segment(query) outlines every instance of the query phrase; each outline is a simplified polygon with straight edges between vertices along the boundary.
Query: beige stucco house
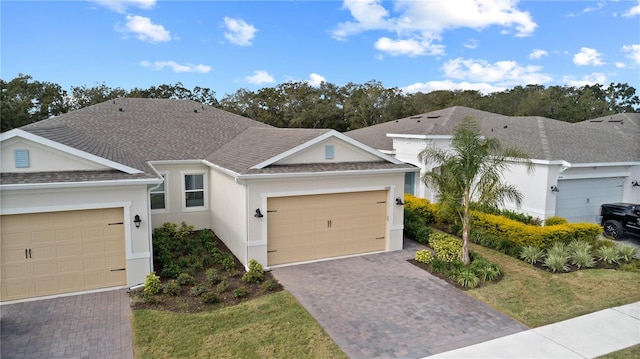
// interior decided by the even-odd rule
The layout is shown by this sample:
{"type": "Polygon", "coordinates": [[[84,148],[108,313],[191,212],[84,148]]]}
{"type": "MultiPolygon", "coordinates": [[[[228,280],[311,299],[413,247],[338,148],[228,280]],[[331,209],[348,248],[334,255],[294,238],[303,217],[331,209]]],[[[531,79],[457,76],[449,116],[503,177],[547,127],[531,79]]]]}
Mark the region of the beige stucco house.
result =
{"type": "MultiPolygon", "coordinates": [[[[479,123],[483,136],[497,138],[503,146],[516,146],[529,154],[536,169],[529,174],[524,165],[513,165],[504,175],[505,181],[516,186],[524,196],[520,209],[512,203],[507,203],[506,208],[523,212],[543,220],[551,216],[561,216],[572,222],[596,222],[600,204],[618,202],[640,203],[640,113],[625,113],[574,123],[570,123],[542,117],[530,116],[506,116],[459,106],[457,106],[392,121],[344,133],[350,137],[406,163],[412,164],[421,168],[420,174],[433,170],[433,164],[425,164],[418,160],[418,154],[428,146],[449,148],[455,128],[464,117],[471,117],[479,123]]],[[[436,192],[424,185],[416,173],[407,173],[406,186],[410,193],[437,202],[436,192]]]]}
{"type": "Polygon", "coordinates": [[[211,228],[245,266],[254,258],[267,267],[366,253],[402,249],[403,207],[395,202],[404,194],[405,174],[415,172],[418,168],[333,130],[279,129],[192,101],[153,99],[116,99],[0,134],[0,193],[1,267],[0,302],[123,286],[138,286],[152,270],[152,230],[166,222],[185,222],[198,228],[211,228]]]}

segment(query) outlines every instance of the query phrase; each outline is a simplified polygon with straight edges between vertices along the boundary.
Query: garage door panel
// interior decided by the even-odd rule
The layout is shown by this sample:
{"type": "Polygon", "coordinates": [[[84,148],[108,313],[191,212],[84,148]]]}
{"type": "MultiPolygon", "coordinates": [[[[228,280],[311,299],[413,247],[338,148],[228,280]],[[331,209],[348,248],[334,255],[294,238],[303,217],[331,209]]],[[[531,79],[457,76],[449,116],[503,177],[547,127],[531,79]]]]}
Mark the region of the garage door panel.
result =
{"type": "Polygon", "coordinates": [[[269,198],[267,202],[268,210],[267,222],[268,230],[268,264],[273,265],[383,250],[387,247],[385,241],[388,191],[369,191],[363,192],[269,198]],[[307,218],[310,212],[313,218],[307,218]]]}
{"type": "Polygon", "coordinates": [[[126,285],[126,262],[123,218],[124,212],[122,208],[11,215],[0,216],[2,223],[0,246],[2,250],[2,278],[0,300],[10,300],[121,285],[126,285]],[[31,249],[31,256],[25,260],[25,249],[31,249]],[[119,271],[112,273],[113,268],[119,271]]]}

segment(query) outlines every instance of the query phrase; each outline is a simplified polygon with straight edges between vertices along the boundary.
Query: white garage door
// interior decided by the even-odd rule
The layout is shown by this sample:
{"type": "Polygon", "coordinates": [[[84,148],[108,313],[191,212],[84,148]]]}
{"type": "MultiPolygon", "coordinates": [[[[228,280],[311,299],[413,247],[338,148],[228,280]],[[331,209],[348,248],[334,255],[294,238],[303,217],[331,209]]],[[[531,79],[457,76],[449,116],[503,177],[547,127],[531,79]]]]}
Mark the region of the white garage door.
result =
{"type": "Polygon", "coordinates": [[[126,285],[126,261],[123,216],[123,208],[6,215],[0,216],[1,232],[0,245],[1,251],[0,300],[4,301],[109,287],[126,285]]]}
{"type": "Polygon", "coordinates": [[[273,265],[378,251],[386,250],[387,191],[368,191],[363,192],[268,198],[268,264],[273,265]]]}
{"type": "Polygon", "coordinates": [[[586,179],[559,180],[557,185],[559,192],[554,193],[557,197],[556,204],[556,215],[564,218],[573,223],[580,222],[584,222],[595,223],[598,213],[600,205],[604,203],[621,202],[623,197],[623,189],[624,177],[611,177],[609,178],[586,179]]]}

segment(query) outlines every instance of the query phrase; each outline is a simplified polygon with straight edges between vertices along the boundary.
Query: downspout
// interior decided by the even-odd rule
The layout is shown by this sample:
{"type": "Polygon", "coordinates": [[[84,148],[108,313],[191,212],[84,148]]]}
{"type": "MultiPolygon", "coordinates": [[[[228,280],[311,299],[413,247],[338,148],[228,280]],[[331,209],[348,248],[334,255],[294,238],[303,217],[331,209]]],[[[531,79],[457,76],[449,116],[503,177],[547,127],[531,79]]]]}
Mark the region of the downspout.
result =
{"type": "Polygon", "coordinates": [[[244,233],[245,247],[245,261],[244,265],[246,270],[248,271],[249,253],[248,233],[249,227],[249,219],[250,217],[248,213],[249,207],[248,202],[249,200],[247,191],[248,189],[246,181],[240,180],[236,177],[236,182],[244,187],[245,219],[244,233]]]}
{"type": "MultiPolygon", "coordinates": [[[[154,272],[153,261],[153,243],[152,239],[153,231],[151,215],[150,201],[150,197],[151,191],[156,189],[160,187],[164,183],[164,179],[163,182],[156,185],[148,188],[147,193],[147,219],[148,217],[147,224],[149,237],[148,235],[148,241],[150,257],[149,263],[150,273],[154,272]]],[[[165,193],[166,196],[166,190],[165,193]]]]}

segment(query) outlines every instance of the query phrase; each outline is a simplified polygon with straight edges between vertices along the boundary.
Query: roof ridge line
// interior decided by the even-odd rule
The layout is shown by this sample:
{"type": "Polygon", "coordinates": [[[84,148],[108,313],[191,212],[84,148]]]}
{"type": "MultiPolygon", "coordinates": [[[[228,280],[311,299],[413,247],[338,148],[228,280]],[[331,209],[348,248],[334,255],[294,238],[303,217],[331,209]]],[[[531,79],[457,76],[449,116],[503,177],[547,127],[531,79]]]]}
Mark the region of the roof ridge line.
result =
{"type": "Polygon", "coordinates": [[[544,124],[544,120],[542,118],[538,118],[537,121],[540,138],[544,155],[546,159],[551,160],[552,158],[551,152],[548,140],[546,133],[546,129],[544,124]]]}

